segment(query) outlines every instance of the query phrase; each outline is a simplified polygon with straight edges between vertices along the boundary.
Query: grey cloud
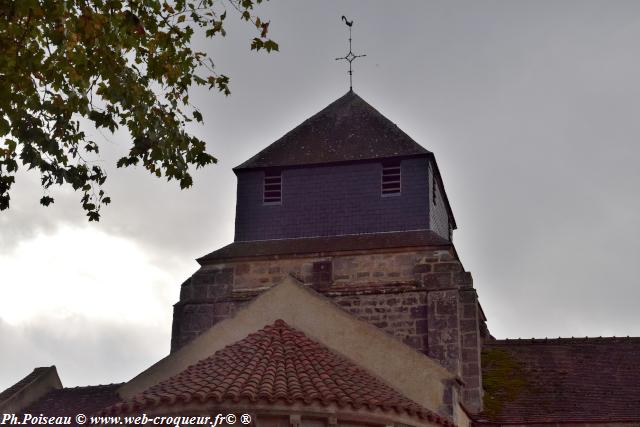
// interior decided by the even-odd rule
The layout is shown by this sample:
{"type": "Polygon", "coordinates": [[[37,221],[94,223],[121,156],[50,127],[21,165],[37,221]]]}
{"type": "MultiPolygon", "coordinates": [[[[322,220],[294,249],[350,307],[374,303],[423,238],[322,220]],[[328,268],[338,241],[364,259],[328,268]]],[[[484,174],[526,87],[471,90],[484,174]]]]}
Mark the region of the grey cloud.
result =
{"type": "MultiPolygon", "coordinates": [[[[640,153],[640,110],[639,3],[634,1],[530,1],[444,1],[392,3],[379,1],[270,2],[260,9],[271,22],[272,36],[281,43],[281,52],[270,56],[249,53],[250,29],[230,19],[229,38],[201,44],[215,56],[217,70],[231,76],[233,93],[229,98],[205,91],[193,92],[191,100],[202,109],[207,125],[193,130],[209,141],[210,150],[221,162],[196,174],[195,188],[185,192],[138,169],[117,170],[111,165],[107,188],[114,199],[100,223],[90,225],[138,242],[163,268],[173,269],[232,240],[235,203],[235,178],[231,169],[348,90],[345,66],[333,59],[345,53],[347,33],[339,18],[344,14],[354,19],[354,50],[368,55],[355,65],[354,90],[436,155],[459,227],[453,237],[465,267],[472,272],[491,330],[498,336],[640,335],[638,255],[640,251],[640,169],[636,166],[640,153]]],[[[8,251],[38,230],[50,230],[62,224],[85,225],[75,194],[62,194],[50,209],[38,207],[38,185],[24,184],[32,200],[15,193],[12,211],[0,213],[0,250],[8,251]]],[[[121,369],[105,360],[116,381],[137,369],[119,351],[143,335],[135,330],[119,336],[100,326],[87,339],[88,327],[71,322],[64,329],[77,331],[74,340],[87,340],[94,358],[114,344],[121,369]]],[[[110,166],[126,146],[126,138],[117,134],[102,152],[103,161],[110,166]]],[[[17,358],[4,366],[24,366],[28,372],[41,359],[17,358]]],[[[168,348],[169,319],[164,319],[166,340],[157,342],[158,348],[168,348]]],[[[23,342],[15,333],[3,336],[5,342],[23,342]]],[[[78,380],[87,371],[67,365],[70,372],[76,370],[78,380]]]]}
{"type": "Polygon", "coordinates": [[[56,366],[64,386],[76,386],[122,382],[128,380],[167,354],[169,350],[169,340],[170,322],[166,321],[153,327],[132,326],[114,323],[92,321],[76,316],[61,319],[44,318],[34,319],[27,325],[13,326],[0,319],[0,346],[3,350],[0,356],[0,389],[6,388],[30,372],[37,366],[56,366]]]}

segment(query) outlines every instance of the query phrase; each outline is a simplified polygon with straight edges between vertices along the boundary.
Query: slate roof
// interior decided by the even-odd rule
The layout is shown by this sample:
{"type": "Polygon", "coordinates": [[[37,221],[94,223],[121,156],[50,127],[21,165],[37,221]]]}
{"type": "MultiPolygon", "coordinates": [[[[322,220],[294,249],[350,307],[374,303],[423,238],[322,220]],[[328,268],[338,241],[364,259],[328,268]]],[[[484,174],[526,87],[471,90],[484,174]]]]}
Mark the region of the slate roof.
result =
{"type": "Polygon", "coordinates": [[[365,160],[422,155],[426,155],[430,153],[354,92],[350,91],[242,164],[236,167],[234,171],[245,169],[272,167],[295,166],[315,164],[365,160]]]}
{"type": "Polygon", "coordinates": [[[572,422],[588,423],[611,422],[640,422],[640,338],[563,338],[565,339],[499,340],[488,343],[482,354],[483,385],[485,389],[485,412],[477,419],[500,424],[572,422]]]}
{"type": "Polygon", "coordinates": [[[67,415],[74,416],[80,413],[87,415],[97,413],[101,410],[120,401],[116,391],[123,383],[115,384],[65,388],[53,390],[40,399],[23,410],[24,413],[43,414],[50,416],[62,416],[67,415]]]}
{"type": "Polygon", "coordinates": [[[258,257],[282,255],[307,254],[319,254],[332,252],[383,249],[403,247],[440,246],[450,246],[451,242],[429,230],[377,233],[305,238],[252,241],[237,241],[197,259],[200,264],[226,259],[250,257],[258,257]]]}
{"type": "Polygon", "coordinates": [[[326,406],[334,404],[342,408],[365,409],[376,409],[406,414],[446,426],[454,426],[451,422],[406,398],[384,383],[282,321],[278,319],[274,324],[266,326],[262,329],[200,361],[180,373],[152,387],[130,400],[115,405],[105,410],[104,414],[116,414],[145,411],[157,406],[172,406],[194,402],[238,402],[242,400],[261,403],[305,404],[318,403],[326,406]]]}

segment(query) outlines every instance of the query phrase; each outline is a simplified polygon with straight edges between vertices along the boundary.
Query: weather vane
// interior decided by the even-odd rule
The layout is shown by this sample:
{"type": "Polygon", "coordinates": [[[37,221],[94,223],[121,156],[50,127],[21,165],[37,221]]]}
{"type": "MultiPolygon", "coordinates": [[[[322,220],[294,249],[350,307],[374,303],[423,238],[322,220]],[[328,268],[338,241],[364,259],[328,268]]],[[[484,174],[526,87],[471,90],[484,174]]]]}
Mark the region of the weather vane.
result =
{"type": "Polygon", "coordinates": [[[344,14],[341,19],[345,22],[349,29],[349,51],[344,57],[336,58],[336,60],[344,60],[348,61],[349,65],[349,71],[348,71],[350,83],[350,91],[352,91],[352,62],[356,59],[361,57],[365,57],[367,55],[355,55],[352,51],[352,40],[351,33],[352,29],[353,21],[348,21],[344,14]]]}

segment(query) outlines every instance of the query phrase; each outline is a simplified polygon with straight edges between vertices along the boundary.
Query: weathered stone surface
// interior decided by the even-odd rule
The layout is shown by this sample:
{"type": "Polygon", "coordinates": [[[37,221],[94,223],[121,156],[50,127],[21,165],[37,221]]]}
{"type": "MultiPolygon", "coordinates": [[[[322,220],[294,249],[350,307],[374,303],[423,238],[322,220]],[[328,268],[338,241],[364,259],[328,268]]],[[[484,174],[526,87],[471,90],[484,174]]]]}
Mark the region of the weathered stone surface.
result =
{"type": "Polygon", "coordinates": [[[463,375],[466,377],[473,377],[478,376],[480,372],[479,365],[480,364],[474,363],[467,363],[463,364],[463,375]]]}
{"type": "Polygon", "coordinates": [[[456,261],[456,259],[452,253],[440,251],[439,254],[439,260],[443,262],[452,261],[456,261]]]}
{"type": "Polygon", "coordinates": [[[428,333],[428,322],[425,318],[425,320],[417,320],[415,323],[415,327],[417,335],[418,334],[423,335],[428,333]]]}
{"type": "Polygon", "coordinates": [[[457,272],[461,270],[461,264],[458,262],[445,262],[443,263],[438,263],[434,264],[434,271],[437,272],[457,272]]]}
{"type": "Polygon", "coordinates": [[[215,282],[213,283],[220,284],[233,284],[234,274],[234,272],[232,268],[225,268],[218,271],[215,276],[215,282]]]}
{"type": "Polygon", "coordinates": [[[463,289],[465,290],[461,290],[460,294],[461,302],[464,303],[476,304],[477,302],[477,293],[476,295],[475,289],[463,289]]]}
{"type": "Polygon", "coordinates": [[[235,267],[235,274],[238,275],[242,275],[246,274],[250,272],[250,264],[248,263],[240,263],[242,264],[237,264],[235,267]]]}
{"type": "Polygon", "coordinates": [[[231,284],[211,284],[207,286],[207,293],[206,297],[209,299],[216,299],[230,294],[232,289],[231,284]]]}
{"type": "Polygon", "coordinates": [[[428,293],[428,323],[429,351],[433,357],[437,358],[444,366],[453,372],[459,373],[459,367],[460,361],[458,360],[459,336],[458,317],[457,313],[458,293],[456,290],[446,290],[442,291],[434,291],[428,293]]]}
{"type": "Polygon", "coordinates": [[[412,307],[410,309],[410,315],[412,319],[426,319],[427,317],[427,309],[426,305],[422,304],[421,305],[412,307]]]}
{"type": "Polygon", "coordinates": [[[203,283],[197,283],[199,284],[194,284],[192,290],[192,299],[198,300],[207,298],[207,285],[203,283]]]}
{"type": "Polygon", "coordinates": [[[479,368],[480,323],[476,292],[473,288],[471,275],[465,271],[450,251],[406,251],[398,253],[369,253],[318,258],[308,257],[295,257],[209,265],[196,272],[181,288],[180,303],[174,307],[174,323],[172,329],[172,351],[176,350],[214,324],[230,316],[251,299],[234,298],[238,293],[247,295],[280,283],[289,274],[313,286],[316,291],[329,295],[337,305],[354,316],[371,323],[416,349],[438,360],[448,369],[460,375],[466,384],[460,395],[466,407],[472,409],[481,407],[481,374],[479,368]]]}
{"type": "Polygon", "coordinates": [[[191,279],[186,280],[181,286],[180,293],[180,300],[183,301],[187,300],[192,298],[192,290],[191,279]]]}
{"type": "Polygon", "coordinates": [[[451,273],[447,272],[439,272],[437,273],[428,273],[422,275],[422,283],[425,288],[430,289],[440,289],[447,288],[451,286],[451,273]]]}
{"type": "Polygon", "coordinates": [[[472,276],[470,272],[469,272],[461,271],[463,272],[458,272],[453,274],[452,279],[453,277],[453,282],[454,284],[463,286],[465,285],[472,286],[473,282],[472,276]]]}
{"type": "Polygon", "coordinates": [[[477,307],[473,304],[463,304],[463,309],[462,318],[467,319],[476,319],[477,317],[477,307]]]}
{"type": "Polygon", "coordinates": [[[414,266],[413,271],[413,272],[417,274],[424,273],[428,273],[432,271],[432,265],[430,264],[418,264],[414,266]]]}
{"type": "Polygon", "coordinates": [[[472,333],[463,334],[462,345],[465,348],[474,348],[478,346],[478,334],[474,332],[472,333]]]}

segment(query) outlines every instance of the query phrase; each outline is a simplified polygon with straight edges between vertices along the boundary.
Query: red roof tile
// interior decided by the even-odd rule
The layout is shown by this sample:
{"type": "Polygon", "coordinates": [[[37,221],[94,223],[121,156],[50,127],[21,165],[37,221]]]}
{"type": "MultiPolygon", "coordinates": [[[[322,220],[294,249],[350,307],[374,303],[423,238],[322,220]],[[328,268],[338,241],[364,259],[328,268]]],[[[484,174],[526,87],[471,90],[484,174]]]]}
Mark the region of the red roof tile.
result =
{"type": "Polygon", "coordinates": [[[115,405],[103,412],[112,414],[117,413],[136,412],[162,405],[172,406],[192,402],[237,402],[244,400],[263,403],[308,404],[315,402],[325,405],[335,404],[341,407],[379,409],[403,413],[446,426],[454,426],[451,422],[413,402],[347,360],[289,326],[281,319],[274,324],[248,336],[242,340],[189,367],[181,373],[147,390],[129,401],[115,405]]]}
{"type": "Polygon", "coordinates": [[[612,422],[640,421],[640,338],[591,338],[569,339],[501,340],[491,342],[483,349],[482,360],[483,382],[485,390],[485,412],[478,419],[496,423],[612,422]]]}

